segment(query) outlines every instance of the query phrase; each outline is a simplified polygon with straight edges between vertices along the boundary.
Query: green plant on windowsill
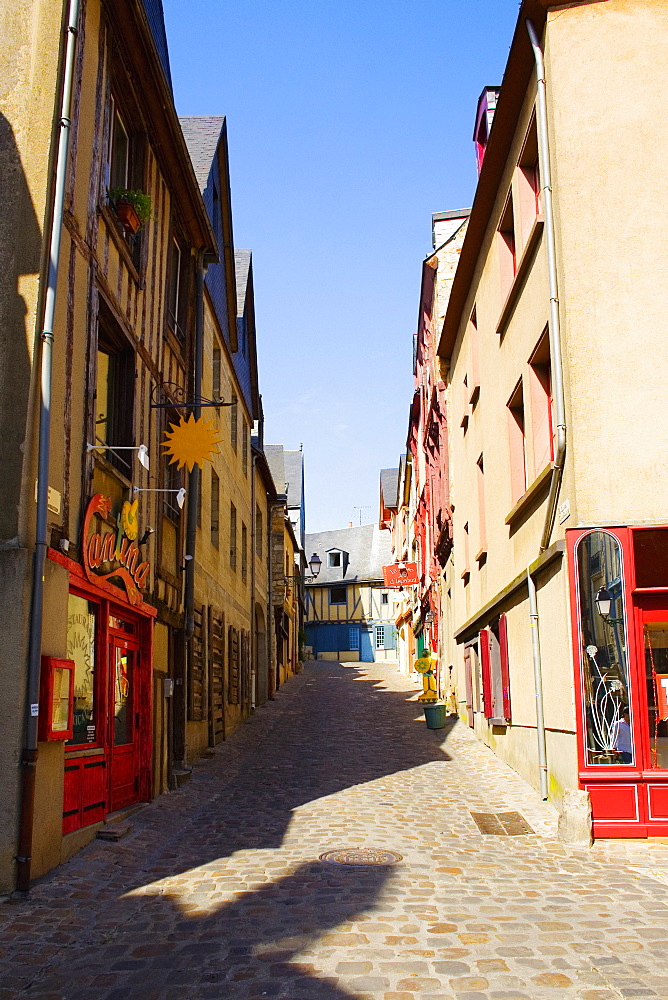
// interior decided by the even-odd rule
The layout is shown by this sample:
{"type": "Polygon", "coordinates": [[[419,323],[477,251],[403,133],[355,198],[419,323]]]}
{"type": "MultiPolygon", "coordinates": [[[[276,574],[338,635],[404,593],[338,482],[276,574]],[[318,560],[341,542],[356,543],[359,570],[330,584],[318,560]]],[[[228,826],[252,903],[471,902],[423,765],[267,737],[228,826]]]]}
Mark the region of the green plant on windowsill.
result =
{"type": "Polygon", "coordinates": [[[140,190],[133,190],[122,188],[114,188],[108,191],[109,198],[121,223],[125,229],[133,233],[138,232],[148,221],[151,217],[151,197],[140,190]]]}

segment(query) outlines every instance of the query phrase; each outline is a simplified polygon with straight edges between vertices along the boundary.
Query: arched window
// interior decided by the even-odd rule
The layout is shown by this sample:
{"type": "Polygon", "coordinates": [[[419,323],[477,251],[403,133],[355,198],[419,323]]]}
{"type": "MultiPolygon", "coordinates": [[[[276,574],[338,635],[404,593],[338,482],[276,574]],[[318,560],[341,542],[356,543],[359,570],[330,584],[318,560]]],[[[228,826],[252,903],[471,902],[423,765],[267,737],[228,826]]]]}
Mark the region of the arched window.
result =
{"type": "Polygon", "coordinates": [[[578,541],[576,555],[579,601],[580,644],[583,684],[583,700],[586,728],[585,763],[589,765],[629,765],[634,763],[635,755],[632,738],[627,639],[622,550],[619,540],[608,531],[592,530],[578,541]]]}

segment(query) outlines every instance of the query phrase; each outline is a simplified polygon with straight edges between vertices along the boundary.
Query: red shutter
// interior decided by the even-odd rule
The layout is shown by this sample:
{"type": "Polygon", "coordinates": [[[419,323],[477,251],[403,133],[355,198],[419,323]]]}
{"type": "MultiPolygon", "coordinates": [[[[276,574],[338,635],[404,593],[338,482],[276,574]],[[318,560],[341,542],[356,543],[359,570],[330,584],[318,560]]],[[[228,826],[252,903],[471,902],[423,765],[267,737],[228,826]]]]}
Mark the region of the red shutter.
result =
{"type": "Polygon", "coordinates": [[[491,678],[490,647],[490,634],[488,629],[482,629],[479,634],[480,653],[483,691],[483,709],[485,717],[489,719],[493,717],[493,704],[491,678]]]}
{"type": "Polygon", "coordinates": [[[471,649],[468,646],[465,651],[465,673],[466,695],[466,703],[469,725],[472,729],[474,723],[473,702],[473,685],[471,649]]]}
{"type": "Polygon", "coordinates": [[[498,625],[500,651],[501,673],[503,697],[503,715],[506,721],[510,722],[511,718],[511,707],[510,684],[509,666],[508,645],[507,620],[506,615],[501,615],[499,619],[499,627],[498,625]]]}

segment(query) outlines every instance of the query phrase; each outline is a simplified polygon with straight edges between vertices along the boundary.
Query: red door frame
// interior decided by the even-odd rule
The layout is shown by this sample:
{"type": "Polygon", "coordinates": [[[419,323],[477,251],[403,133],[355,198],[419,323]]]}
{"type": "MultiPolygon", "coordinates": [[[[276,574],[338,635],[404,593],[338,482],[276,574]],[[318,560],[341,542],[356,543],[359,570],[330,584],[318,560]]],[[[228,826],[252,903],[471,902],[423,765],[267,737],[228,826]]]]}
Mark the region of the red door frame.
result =
{"type": "Polygon", "coordinates": [[[153,623],[157,610],[144,602],[138,605],[130,605],[125,592],[104,581],[104,587],[95,585],[84,574],[83,567],[56,550],[48,549],[48,557],[69,571],[70,591],[94,602],[99,608],[96,635],[96,671],[100,672],[94,695],[96,717],[99,723],[95,741],[89,744],[67,747],[63,834],[98,821],[111,811],[113,770],[111,763],[113,736],[109,730],[111,723],[109,695],[111,689],[110,664],[113,636],[124,636],[139,652],[139,661],[136,673],[136,767],[137,777],[135,801],[149,801],[152,791],[152,725],[153,623]],[[109,617],[112,613],[136,624],[136,631],[132,636],[109,629],[109,617]],[[82,806],[82,795],[96,801],[82,806]],[[88,754],[96,748],[104,752],[93,757],[88,754]],[[76,801],[80,806],[77,818],[74,808],[76,801]],[[104,780],[99,770],[100,766],[104,771],[104,780]]]}
{"type": "Polygon", "coordinates": [[[633,535],[635,531],[666,529],[665,525],[636,527],[621,526],[600,526],[566,530],[568,557],[576,707],[579,780],[581,787],[589,791],[592,803],[594,837],[614,838],[644,838],[649,836],[668,837],[668,770],[652,769],[643,765],[650,760],[650,744],[645,669],[643,615],[646,609],[662,615],[661,620],[668,620],[668,587],[651,590],[636,588],[633,548],[633,535]],[[585,761],[586,731],[584,681],[581,659],[579,579],[576,570],[575,549],[580,539],[593,531],[604,531],[617,539],[621,548],[631,716],[633,742],[639,753],[635,765],[590,765],[585,761]],[[657,813],[655,803],[662,803],[663,816],[657,813]]]}

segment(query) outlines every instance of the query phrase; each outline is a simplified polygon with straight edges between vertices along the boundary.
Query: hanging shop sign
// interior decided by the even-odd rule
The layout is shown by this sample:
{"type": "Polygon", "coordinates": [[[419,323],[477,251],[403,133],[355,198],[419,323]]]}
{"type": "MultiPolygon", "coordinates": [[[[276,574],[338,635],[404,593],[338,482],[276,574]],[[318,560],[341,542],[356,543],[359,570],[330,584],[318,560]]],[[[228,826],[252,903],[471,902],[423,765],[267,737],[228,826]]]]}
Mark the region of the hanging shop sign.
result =
{"type": "Polygon", "coordinates": [[[387,587],[401,587],[409,585],[416,585],[419,583],[417,563],[407,563],[399,562],[392,565],[383,567],[383,573],[384,585],[387,587]]]}
{"type": "Polygon", "coordinates": [[[88,579],[104,589],[111,589],[106,584],[116,580],[124,587],[131,605],[138,605],[142,603],[141,591],[147,580],[150,570],[149,562],[142,560],[142,554],[137,544],[138,528],[137,514],[138,500],[133,502],[125,501],[116,517],[117,526],[115,531],[111,529],[105,531],[103,523],[98,531],[90,533],[91,524],[96,515],[105,520],[111,512],[112,500],[102,494],[96,494],[89,502],[84,519],[82,534],[82,549],[84,570],[88,579]]]}
{"type": "Polygon", "coordinates": [[[176,463],[178,470],[185,466],[190,473],[196,463],[202,469],[204,461],[212,461],[212,455],[219,453],[218,445],[222,439],[212,420],[207,420],[203,417],[196,419],[192,413],[187,421],[183,416],[179,422],[170,424],[171,431],[165,432],[165,439],[162,443],[166,456],[170,456],[170,464],[176,463]]]}

